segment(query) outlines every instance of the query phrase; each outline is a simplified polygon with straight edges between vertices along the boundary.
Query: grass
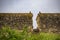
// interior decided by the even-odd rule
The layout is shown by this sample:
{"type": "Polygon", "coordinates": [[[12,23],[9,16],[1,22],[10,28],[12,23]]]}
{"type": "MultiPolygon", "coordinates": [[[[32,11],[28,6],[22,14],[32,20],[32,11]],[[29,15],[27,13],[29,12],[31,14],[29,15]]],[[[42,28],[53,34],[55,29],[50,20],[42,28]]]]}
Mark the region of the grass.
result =
{"type": "Polygon", "coordinates": [[[28,34],[27,29],[28,31],[27,27],[23,27],[25,28],[21,31],[16,29],[12,29],[9,27],[2,27],[2,29],[0,29],[0,40],[60,40],[60,34],[52,33],[41,33],[43,32],[39,33],[33,33],[29,32],[28,34]]]}

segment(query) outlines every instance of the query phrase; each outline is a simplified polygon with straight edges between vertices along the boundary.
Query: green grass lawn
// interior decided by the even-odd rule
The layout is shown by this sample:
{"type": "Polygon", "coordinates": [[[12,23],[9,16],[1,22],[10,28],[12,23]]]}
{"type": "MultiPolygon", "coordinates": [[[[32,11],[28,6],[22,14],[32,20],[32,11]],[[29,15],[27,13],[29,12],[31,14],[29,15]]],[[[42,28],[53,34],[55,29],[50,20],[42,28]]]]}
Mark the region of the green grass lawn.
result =
{"type": "Polygon", "coordinates": [[[39,33],[33,33],[29,32],[28,34],[27,29],[25,26],[24,30],[21,31],[16,29],[12,29],[8,27],[2,27],[4,28],[0,29],[0,40],[60,40],[60,34],[52,33],[41,33],[43,32],[39,33]]]}

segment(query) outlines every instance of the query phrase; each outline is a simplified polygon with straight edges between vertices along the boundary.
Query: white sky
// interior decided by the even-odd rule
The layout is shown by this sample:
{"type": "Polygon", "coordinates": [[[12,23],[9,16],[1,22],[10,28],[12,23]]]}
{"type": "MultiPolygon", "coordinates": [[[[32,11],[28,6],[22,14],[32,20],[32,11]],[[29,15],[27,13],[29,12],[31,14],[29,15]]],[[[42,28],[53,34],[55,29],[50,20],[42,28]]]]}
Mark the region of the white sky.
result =
{"type": "Polygon", "coordinates": [[[14,12],[12,13],[16,12],[20,12],[18,13],[23,12],[27,12],[31,11],[32,12],[34,16],[33,17],[33,25],[35,29],[37,25],[36,24],[36,20],[35,20],[37,15],[39,11],[42,12],[48,12],[52,13],[50,12],[54,13],[52,12],[58,13],[56,12],[60,13],[60,0],[0,0],[0,12],[14,12]]]}

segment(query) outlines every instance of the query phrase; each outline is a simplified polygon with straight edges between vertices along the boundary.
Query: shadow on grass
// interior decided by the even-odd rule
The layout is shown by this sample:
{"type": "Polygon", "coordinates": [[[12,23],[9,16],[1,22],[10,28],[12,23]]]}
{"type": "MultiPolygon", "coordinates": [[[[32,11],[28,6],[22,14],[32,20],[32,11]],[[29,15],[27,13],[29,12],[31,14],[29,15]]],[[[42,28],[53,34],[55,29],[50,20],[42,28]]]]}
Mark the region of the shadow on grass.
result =
{"type": "Polygon", "coordinates": [[[55,39],[58,40],[60,40],[60,38],[55,39]]]}

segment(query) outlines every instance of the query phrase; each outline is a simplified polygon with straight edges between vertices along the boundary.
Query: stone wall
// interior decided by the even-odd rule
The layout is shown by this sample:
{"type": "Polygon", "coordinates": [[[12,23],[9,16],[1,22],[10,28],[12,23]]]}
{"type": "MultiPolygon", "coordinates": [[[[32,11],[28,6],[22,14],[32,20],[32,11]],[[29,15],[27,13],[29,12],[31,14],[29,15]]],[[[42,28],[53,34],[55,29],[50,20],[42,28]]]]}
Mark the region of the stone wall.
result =
{"type": "Polygon", "coordinates": [[[60,13],[39,13],[36,20],[37,20],[38,28],[40,28],[40,31],[43,32],[51,32],[56,33],[54,32],[59,33],[60,33],[60,13]]]}
{"type": "Polygon", "coordinates": [[[32,27],[33,26],[32,23],[32,16],[33,16],[31,12],[29,13],[0,13],[0,27],[7,25],[11,27],[12,28],[16,28],[21,29],[26,25],[28,27],[32,27]]]}

